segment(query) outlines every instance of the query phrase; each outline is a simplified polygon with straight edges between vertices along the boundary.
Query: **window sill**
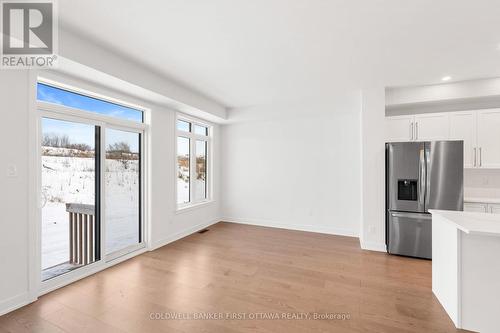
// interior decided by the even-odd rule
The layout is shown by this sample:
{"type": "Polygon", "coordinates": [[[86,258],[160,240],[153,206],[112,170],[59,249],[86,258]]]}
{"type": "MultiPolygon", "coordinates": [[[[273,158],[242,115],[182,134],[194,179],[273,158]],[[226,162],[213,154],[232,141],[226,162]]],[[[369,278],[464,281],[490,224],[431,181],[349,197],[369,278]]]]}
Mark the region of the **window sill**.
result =
{"type": "Polygon", "coordinates": [[[216,201],[212,200],[208,200],[206,201],[205,201],[193,204],[184,205],[180,207],[178,207],[174,213],[176,215],[189,212],[195,210],[208,206],[211,204],[212,204],[216,201]]]}

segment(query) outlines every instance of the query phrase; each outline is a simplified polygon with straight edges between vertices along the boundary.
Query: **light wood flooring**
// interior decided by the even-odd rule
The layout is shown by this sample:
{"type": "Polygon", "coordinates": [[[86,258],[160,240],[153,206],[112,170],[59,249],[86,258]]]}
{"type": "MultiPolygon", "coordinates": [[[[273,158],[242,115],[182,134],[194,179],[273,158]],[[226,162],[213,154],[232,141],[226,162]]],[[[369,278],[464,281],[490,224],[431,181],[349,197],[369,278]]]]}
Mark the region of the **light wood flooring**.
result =
{"type": "Polygon", "coordinates": [[[12,332],[249,332],[456,332],[452,323],[431,291],[431,262],[360,250],[358,239],[353,238],[226,223],[219,223],[203,234],[195,234],[152,252],[146,253],[42,297],[36,302],[0,318],[0,333],[12,332]],[[344,314],[348,319],[315,320],[300,318],[303,313],[344,314]],[[151,316],[163,316],[174,313],[189,319],[152,320],[151,316]],[[211,314],[215,319],[208,320],[192,319],[201,314],[211,314]],[[240,320],[216,319],[227,315],[240,316],[240,320]],[[288,319],[272,319],[275,315],[292,317],[288,319]],[[267,315],[267,319],[249,319],[267,315]]]}

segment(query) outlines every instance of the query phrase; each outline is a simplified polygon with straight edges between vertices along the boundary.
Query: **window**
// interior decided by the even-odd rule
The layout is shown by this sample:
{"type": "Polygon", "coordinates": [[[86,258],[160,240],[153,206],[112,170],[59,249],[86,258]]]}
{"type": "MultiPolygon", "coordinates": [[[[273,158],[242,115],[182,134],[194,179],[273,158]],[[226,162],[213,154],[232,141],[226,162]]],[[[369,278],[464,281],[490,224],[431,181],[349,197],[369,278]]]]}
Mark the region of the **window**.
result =
{"type": "Polygon", "coordinates": [[[177,129],[180,131],[186,132],[190,132],[191,130],[191,123],[185,121],[179,120],[177,122],[177,129]]]}
{"type": "Polygon", "coordinates": [[[52,103],[91,112],[108,116],[141,123],[143,122],[143,112],[139,110],[103,100],[94,98],[39,82],[37,85],[37,97],[38,101],[52,103]]]}
{"type": "Polygon", "coordinates": [[[41,157],[41,182],[42,206],[41,213],[42,217],[41,226],[41,258],[42,280],[47,280],[56,276],[86,265],[100,259],[100,235],[98,231],[99,219],[99,210],[98,193],[100,173],[100,156],[99,151],[100,127],[80,122],[73,122],[44,117],[41,121],[42,128],[41,157]]]}
{"type": "Polygon", "coordinates": [[[140,164],[141,158],[141,133],[120,130],[109,128],[106,131],[105,178],[105,201],[106,205],[105,216],[107,230],[106,231],[106,254],[114,253],[135,245],[141,242],[141,200],[140,196],[141,178],[140,164]]]}
{"type": "Polygon", "coordinates": [[[177,183],[177,204],[181,207],[190,204],[194,204],[206,201],[210,199],[209,190],[209,156],[211,139],[210,134],[210,128],[208,125],[199,123],[188,119],[178,119],[176,124],[177,134],[177,167],[176,171],[177,183]]]}
{"type": "Polygon", "coordinates": [[[195,134],[206,136],[208,135],[208,128],[203,126],[195,125],[195,134]]]}
{"type": "Polygon", "coordinates": [[[185,204],[190,202],[190,139],[180,136],[177,139],[177,166],[178,170],[177,183],[177,196],[178,196],[177,200],[178,204],[185,204]]]}
{"type": "Polygon", "coordinates": [[[195,190],[195,199],[199,200],[203,200],[207,198],[206,175],[206,168],[207,146],[207,141],[196,140],[196,167],[195,190]]]}
{"type": "Polygon", "coordinates": [[[142,155],[145,129],[142,111],[47,85],[43,83],[37,83],[38,108],[41,124],[40,148],[41,152],[40,168],[42,201],[41,216],[41,260],[42,282],[103,259],[110,260],[144,247],[142,207],[143,179],[142,155]]]}

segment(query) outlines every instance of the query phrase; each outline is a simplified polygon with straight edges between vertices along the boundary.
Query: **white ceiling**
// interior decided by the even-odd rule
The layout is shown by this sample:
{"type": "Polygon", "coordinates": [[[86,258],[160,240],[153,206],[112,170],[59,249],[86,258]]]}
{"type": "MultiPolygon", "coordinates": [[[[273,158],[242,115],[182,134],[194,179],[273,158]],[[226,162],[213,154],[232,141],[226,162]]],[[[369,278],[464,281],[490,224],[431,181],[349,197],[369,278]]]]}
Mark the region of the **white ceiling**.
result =
{"type": "Polygon", "coordinates": [[[90,39],[151,68],[229,107],[239,107],[308,100],[312,98],[327,98],[344,89],[357,89],[374,84],[382,84],[392,86],[434,83],[439,83],[442,76],[449,75],[455,80],[500,76],[500,0],[236,0],[166,0],[162,1],[116,0],[59,0],[60,23],[62,27],[90,39]]]}

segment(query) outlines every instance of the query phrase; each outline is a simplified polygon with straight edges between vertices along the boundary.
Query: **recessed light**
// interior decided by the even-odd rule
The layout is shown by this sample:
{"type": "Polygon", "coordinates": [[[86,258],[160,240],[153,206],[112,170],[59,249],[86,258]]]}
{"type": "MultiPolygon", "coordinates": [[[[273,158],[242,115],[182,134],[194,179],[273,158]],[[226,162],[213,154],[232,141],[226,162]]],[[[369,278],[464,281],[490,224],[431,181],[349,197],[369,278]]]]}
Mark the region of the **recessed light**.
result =
{"type": "Polygon", "coordinates": [[[443,81],[447,81],[451,80],[451,76],[444,76],[444,78],[443,76],[441,80],[443,81]]]}

